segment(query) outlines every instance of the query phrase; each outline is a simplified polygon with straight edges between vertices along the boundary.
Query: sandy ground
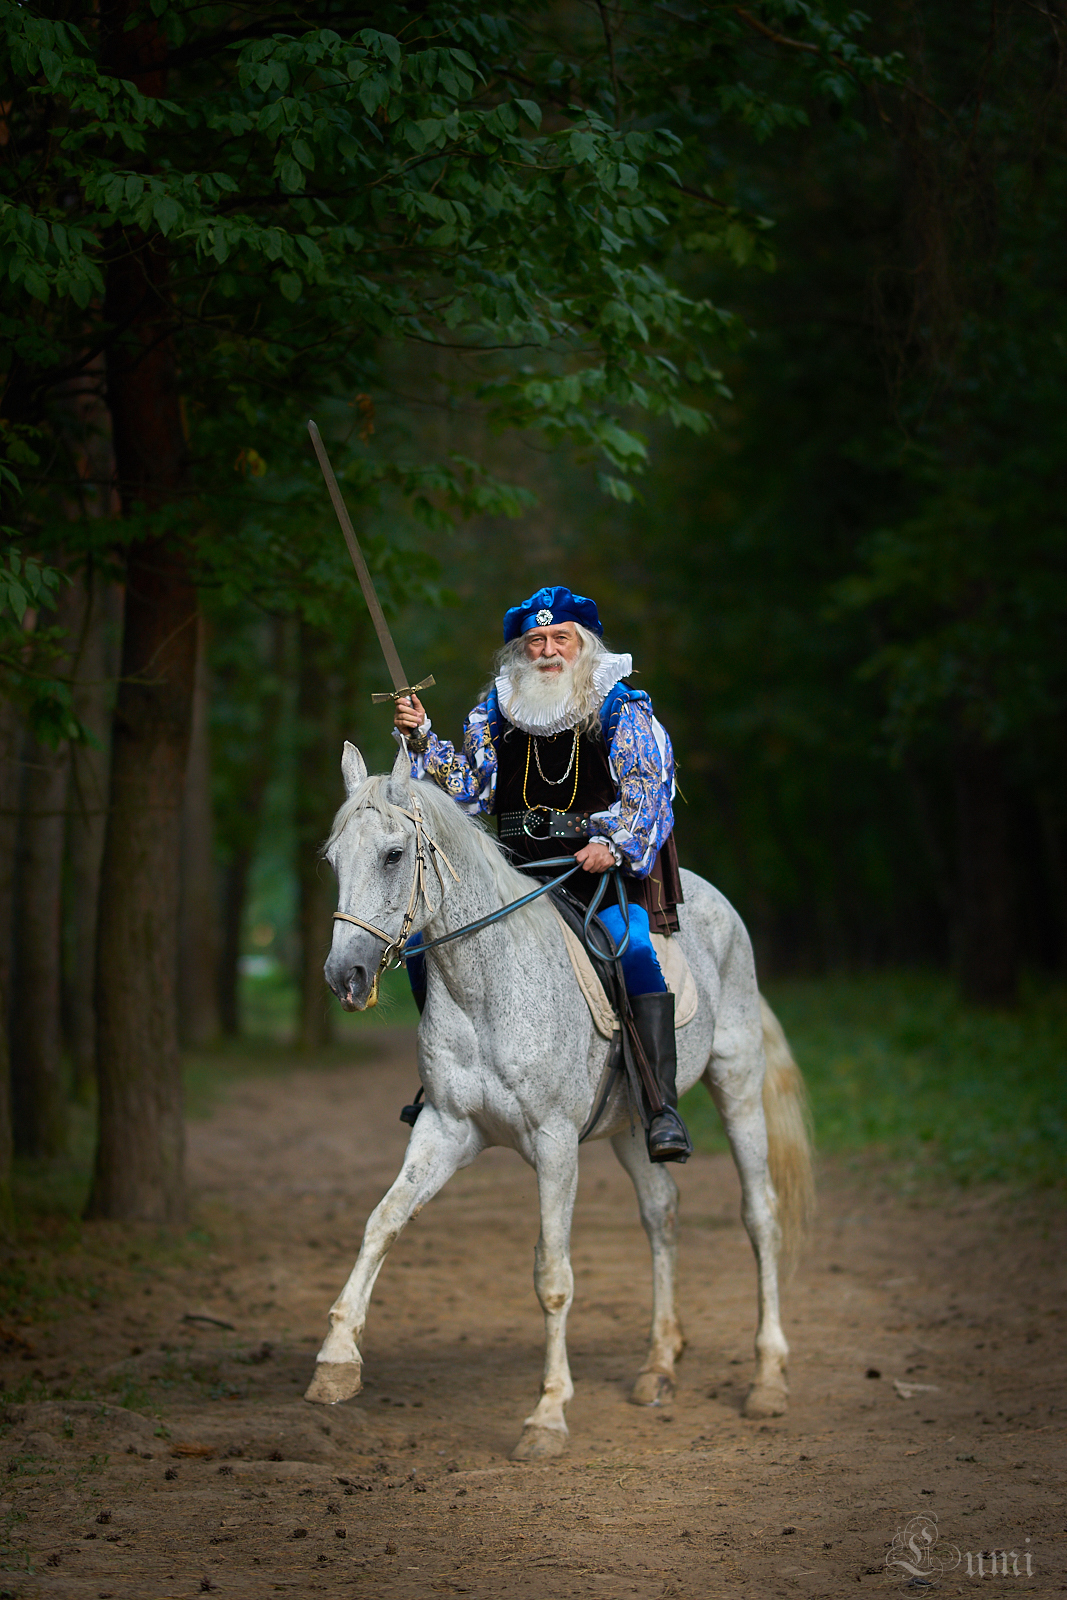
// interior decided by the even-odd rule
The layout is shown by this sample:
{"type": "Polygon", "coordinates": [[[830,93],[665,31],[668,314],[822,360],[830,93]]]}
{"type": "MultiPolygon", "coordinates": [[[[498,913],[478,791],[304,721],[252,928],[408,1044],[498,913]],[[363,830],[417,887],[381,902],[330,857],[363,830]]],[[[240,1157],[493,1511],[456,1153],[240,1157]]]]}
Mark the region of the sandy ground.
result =
{"type": "Polygon", "coordinates": [[[354,1260],[364,1218],[395,1173],[406,1135],[396,1112],[416,1087],[411,1034],[382,1030],[371,1065],[245,1081],[190,1132],[190,1171],[203,1243],[169,1259],[101,1234],[111,1277],[78,1314],[10,1331],[2,1372],[7,1389],[30,1373],[69,1398],[7,1407],[3,1443],[1,1597],[272,1595],[501,1597],[855,1595],[861,1588],[1049,1594],[1067,1590],[1064,1330],[1066,1227],[1052,1199],[951,1191],[908,1198],[875,1163],[823,1169],[818,1231],[785,1297],[793,1404],[789,1417],[762,1425],[741,1418],[754,1330],[754,1271],[729,1158],[699,1156],[682,1172],[681,1303],[688,1344],[673,1405],[638,1410],[625,1397],[642,1360],[649,1302],[647,1251],[628,1181],[604,1144],[585,1151],[574,1235],[576,1293],[569,1338],[575,1380],[570,1453],[563,1461],[522,1467],[506,1460],[539,1388],[542,1325],[530,1278],[537,1228],[534,1177],[512,1153],[492,1151],[455,1179],[409,1228],[381,1272],[364,1349],[366,1389],[357,1400],[327,1411],[302,1401],[329,1304],[354,1260]],[[896,1538],[911,1520],[912,1551],[896,1538]]]}

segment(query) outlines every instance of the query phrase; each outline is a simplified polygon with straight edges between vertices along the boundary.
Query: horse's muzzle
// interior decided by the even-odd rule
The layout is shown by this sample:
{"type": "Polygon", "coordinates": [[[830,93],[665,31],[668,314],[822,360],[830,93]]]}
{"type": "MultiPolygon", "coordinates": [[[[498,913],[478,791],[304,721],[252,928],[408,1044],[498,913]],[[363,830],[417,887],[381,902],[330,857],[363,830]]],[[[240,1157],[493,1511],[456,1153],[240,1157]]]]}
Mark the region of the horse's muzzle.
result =
{"type": "Polygon", "coordinates": [[[372,977],[365,966],[346,963],[334,963],[331,957],[324,966],[324,974],[327,984],[345,1011],[352,1012],[366,1009],[373,988],[372,977]]]}

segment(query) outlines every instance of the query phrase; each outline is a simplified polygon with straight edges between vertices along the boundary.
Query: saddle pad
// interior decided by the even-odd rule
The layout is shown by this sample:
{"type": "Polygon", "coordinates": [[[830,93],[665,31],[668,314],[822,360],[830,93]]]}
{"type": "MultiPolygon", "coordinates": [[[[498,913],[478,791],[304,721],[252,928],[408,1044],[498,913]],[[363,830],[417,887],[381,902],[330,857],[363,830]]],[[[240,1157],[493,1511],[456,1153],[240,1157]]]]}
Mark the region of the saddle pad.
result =
{"type": "MultiPolygon", "coordinates": [[[[610,1039],[617,1028],[616,1014],[597,976],[584,945],[559,914],[555,912],[578,985],[589,1007],[594,1026],[603,1037],[610,1039]]],[[[675,1019],[676,1030],[686,1025],[695,1015],[699,1002],[696,985],[678,938],[651,934],[652,943],[669,991],[676,996],[675,1019]]]]}

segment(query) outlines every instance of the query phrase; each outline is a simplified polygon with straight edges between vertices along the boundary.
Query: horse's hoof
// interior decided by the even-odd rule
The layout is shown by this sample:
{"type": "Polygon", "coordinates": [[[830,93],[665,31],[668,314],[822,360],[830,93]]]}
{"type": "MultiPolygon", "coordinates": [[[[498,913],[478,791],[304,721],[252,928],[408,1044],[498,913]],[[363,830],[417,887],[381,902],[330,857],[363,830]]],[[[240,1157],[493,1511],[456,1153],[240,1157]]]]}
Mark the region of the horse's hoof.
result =
{"type": "Polygon", "coordinates": [[[568,1436],[565,1430],[535,1425],[527,1425],[509,1458],[514,1461],[527,1461],[542,1460],[561,1456],[566,1453],[568,1446],[568,1436]]]}
{"type": "Polygon", "coordinates": [[[743,1406],[743,1415],[751,1419],[761,1419],[785,1415],[788,1409],[788,1389],[783,1380],[775,1384],[769,1383],[754,1383],[749,1391],[743,1406]]]}
{"type": "Polygon", "coordinates": [[[666,1404],[673,1400],[675,1391],[673,1378],[663,1373],[652,1371],[640,1373],[629,1396],[631,1404],[642,1406],[652,1406],[666,1404]]]}
{"type": "Polygon", "coordinates": [[[306,1400],[317,1403],[331,1405],[347,1400],[359,1394],[362,1388],[361,1365],[357,1362],[320,1362],[316,1364],[315,1374],[304,1396],[306,1400]]]}

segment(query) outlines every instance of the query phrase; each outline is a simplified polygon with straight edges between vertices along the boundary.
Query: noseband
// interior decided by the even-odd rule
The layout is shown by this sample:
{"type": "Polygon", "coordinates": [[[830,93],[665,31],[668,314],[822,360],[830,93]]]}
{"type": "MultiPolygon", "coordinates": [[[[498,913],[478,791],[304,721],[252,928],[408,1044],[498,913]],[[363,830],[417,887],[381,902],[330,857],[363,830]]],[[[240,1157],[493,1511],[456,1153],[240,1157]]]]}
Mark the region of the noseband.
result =
{"type": "Polygon", "coordinates": [[[351,914],[339,912],[332,913],[334,920],[341,920],[357,925],[383,942],[384,947],[365,1008],[370,1009],[377,1005],[380,979],[385,971],[402,964],[402,954],[413,925],[420,900],[429,904],[426,894],[426,846],[430,846],[430,858],[443,893],[444,885],[437,862],[439,856],[458,885],[460,879],[448,858],[440,847],[426,831],[417,800],[413,798],[413,810],[398,808],[415,825],[415,864],[407,908],[397,937],[393,939],[376,927],[351,914]]]}

